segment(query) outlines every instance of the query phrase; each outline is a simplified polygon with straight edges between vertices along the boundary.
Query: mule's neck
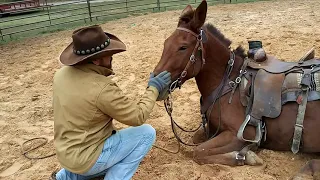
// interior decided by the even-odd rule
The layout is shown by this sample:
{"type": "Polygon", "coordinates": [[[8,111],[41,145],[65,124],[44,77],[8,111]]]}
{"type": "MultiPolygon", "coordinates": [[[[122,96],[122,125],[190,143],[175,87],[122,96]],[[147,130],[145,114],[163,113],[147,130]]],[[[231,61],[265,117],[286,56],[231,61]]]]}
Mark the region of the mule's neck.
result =
{"type": "MultiPolygon", "coordinates": [[[[228,62],[231,57],[231,53],[230,49],[223,44],[216,38],[207,32],[208,36],[208,42],[204,46],[206,54],[205,56],[206,62],[202,69],[199,73],[195,78],[197,83],[198,88],[202,96],[205,97],[209,96],[214,89],[216,89],[222,81],[225,73],[228,62]]],[[[229,79],[233,79],[238,75],[240,70],[243,63],[243,59],[236,55],[231,75],[230,75],[229,79]]]]}

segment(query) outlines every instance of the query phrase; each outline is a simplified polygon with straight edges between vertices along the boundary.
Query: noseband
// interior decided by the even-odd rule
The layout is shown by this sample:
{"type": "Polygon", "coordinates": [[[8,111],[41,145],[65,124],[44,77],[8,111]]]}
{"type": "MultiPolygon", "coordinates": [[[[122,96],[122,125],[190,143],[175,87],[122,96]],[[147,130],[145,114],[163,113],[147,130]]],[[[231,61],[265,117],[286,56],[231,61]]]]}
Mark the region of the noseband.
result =
{"type": "MultiPolygon", "coordinates": [[[[172,82],[170,86],[169,91],[172,92],[177,88],[181,88],[182,83],[182,79],[186,77],[187,73],[188,70],[191,65],[196,64],[194,63],[198,60],[197,59],[195,55],[197,51],[201,51],[201,62],[202,60],[201,70],[205,62],[205,51],[203,47],[203,42],[204,44],[207,40],[207,38],[205,32],[201,29],[199,34],[197,34],[190,30],[185,28],[179,27],[178,26],[177,30],[184,31],[193,35],[197,40],[197,42],[190,57],[188,62],[186,66],[180,75],[178,79],[172,82]]],[[[193,75],[194,77],[194,74],[193,75]]]]}

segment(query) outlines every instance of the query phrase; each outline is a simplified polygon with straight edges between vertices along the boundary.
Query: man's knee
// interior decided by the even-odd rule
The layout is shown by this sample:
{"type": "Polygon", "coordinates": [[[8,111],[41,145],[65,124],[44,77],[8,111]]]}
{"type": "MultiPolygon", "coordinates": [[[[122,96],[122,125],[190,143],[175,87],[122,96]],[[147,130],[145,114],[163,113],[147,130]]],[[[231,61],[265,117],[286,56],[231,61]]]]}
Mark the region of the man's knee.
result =
{"type": "Polygon", "coordinates": [[[75,178],[77,177],[72,177],[77,175],[75,174],[74,174],[68,171],[63,168],[64,169],[62,169],[58,172],[57,173],[55,176],[55,179],[58,180],[62,180],[75,178]]]}
{"type": "Polygon", "coordinates": [[[156,131],[152,126],[148,124],[145,124],[141,126],[141,133],[143,133],[146,138],[151,139],[149,140],[153,142],[152,143],[155,141],[156,137],[156,131]]]}

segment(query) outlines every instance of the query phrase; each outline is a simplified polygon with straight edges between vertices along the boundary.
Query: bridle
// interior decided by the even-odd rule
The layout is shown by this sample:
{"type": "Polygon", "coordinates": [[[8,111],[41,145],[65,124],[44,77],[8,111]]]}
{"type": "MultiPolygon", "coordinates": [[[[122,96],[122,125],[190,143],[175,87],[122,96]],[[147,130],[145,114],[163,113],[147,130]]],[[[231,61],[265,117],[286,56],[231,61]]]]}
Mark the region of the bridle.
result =
{"type": "MultiPolygon", "coordinates": [[[[185,132],[194,132],[201,128],[202,123],[194,130],[187,130],[178,125],[174,120],[172,116],[173,106],[173,104],[170,96],[173,91],[177,88],[181,88],[182,84],[182,80],[186,77],[188,70],[191,66],[191,65],[195,65],[195,64],[197,60],[196,53],[200,51],[201,51],[201,62],[202,60],[200,72],[203,67],[205,63],[205,52],[203,44],[207,41],[207,38],[203,29],[200,29],[200,33],[198,34],[197,34],[190,30],[185,28],[179,27],[178,26],[177,30],[184,31],[193,35],[197,40],[197,42],[193,50],[188,62],[178,78],[178,79],[172,82],[169,88],[169,94],[168,99],[164,100],[164,104],[167,112],[170,117],[172,130],[175,136],[179,143],[190,146],[196,146],[200,144],[189,144],[184,142],[178,135],[174,126],[174,125],[178,127],[181,130],[185,132]]],[[[193,73],[192,77],[196,76],[193,71],[193,73]]]]}
{"type": "MultiPolygon", "coordinates": [[[[190,144],[183,142],[176,132],[174,125],[184,132],[194,132],[198,130],[202,126],[207,137],[207,141],[215,137],[219,133],[221,125],[221,106],[220,101],[222,96],[226,95],[227,93],[231,92],[229,99],[229,104],[231,104],[233,96],[235,92],[241,81],[242,76],[246,73],[246,69],[248,61],[248,58],[245,59],[240,70],[239,74],[234,81],[230,80],[230,76],[234,66],[235,58],[235,53],[232,51],[230,51],[230,58],[228,62],[222,79],[218,87],[207,97],[205,102],[201,102],[203,101],[202,97],[200,98],[202,122],[200,124],[195,130],[185,130],[174,121],[172,117],[173,105],[172,101],[170,98],[171,94],[177,87],[181,88],[182,83],[182,79],[186,77],[189,67],[194,64],[197,60],[195,54],[197,51],[201,51],[201,56],[202,64],[199,73],[203,67],[205,63],[205,50],[203,47],[203,43],[207,42],[207,38],[204,31],[201,29],[198,35],[190,30],[185,28],[178,27],[177,29],[183,31],[187,32],[191,34],[197,38],[197,42],[193,51],[186,66],[180,75],[179,78],[172,83],[169,88],[169,94],[168,99],[164,100],[164,104],[167,112],[170,117],[172,130],[178,142],[178,152],[173,152],[163,148],[159,148],[169,152],[174,153],[178,153],[180,149],[180,143],[189,146],[197,146],[203,143],[190,144]],[[218,102],[219,122],[216,132],[212,136],[210,133],[210,127],[209,125],[210,121],[206,118],[211,116],[210,115],[216,102],[218,102]]],[[[236,159],[239,165],[243,165],[245,160],[245,156],[248,151],[252,148],[257,146],[253,143],[252,143],[242,148],[236,155],[236,159]]],[[[194,73],[192,77],[195,77],[194,73]]]]}
{"type": "MultiPolygon", "coordinates": [[[[190,146],[197,146],[202,143],[194,144],[189,144],[182,141],[178,135],[174,126],[175,125],[181,130],[185,132],[194,132],[198,130],[202,126],[207,136],[207,140],[208,140],[216,136],[220,130],[221,120],[221,115],[219,117],[219,125],[215,133],[210,137],[209,132],[205,127],[208,122],[206,116],[207,110],[208,112],[209,107],[207,107],[204,112],[202,106],[201,109],[202,121],[200,124],[195,130],[187,130],[178,125],[172,118],[173,104],[171,98],[171,93],[177,88],[181,88],[183,78],[186,78],[187,72],[191,65],[193,65],[196,63],[197,59],[195,55],[197,51],[201,51],[201,60],[202,62],[200,72],[203,67],[205,63],[205,50],[203,44],[207,42],[207,38],[205,32],[201,28],[199,35],[190,30],[182,27],[178,27],[177,30],[185,31],[193,35],[198,40],[195,46],[187,64],[177,80],[173,81],[170,86],[168,92],[169,90],[169,96],[164,100],[164,104],[167,112],[170,117],[172,130],[175,136],[179,143],[190,146]]],[[[233,68],[235,57],[234,52],[231,52],[229,61],[221,83],[215,90],[213,93],[214,95],[212,100],[212,104],[210,104],[211,108],[209,112],[209,117],[211,112],[216,101],[221,99],[219,98],[233,89],[231,88],[225,88],[227,84],[229,84],[234,81],[230,81],[229,78],[233,68]]],[[[219,112],[221,113],[220,101],[219,102],[219,112]]],[[[206,127],[209,129],[209,123],[206,127]]],[[[194,73],[192,77],[196,76],[194,73]]]]}
{"type": "MultiPolygon", "coordinates": [[[[193,50],[188,62],[183,70],[177,80],[173,81],[170,86],[169,91],[172,92],[177,88],[181,88],[183,78],[185,78],[187,74],[187,72],[191,65],[195,65],[195,64],[197,60],[196,55],[197,51],[201,51],[201,62],[202,60],[201,69],[202,69],[205,63],[205,51],[203,47],[203,42],[204,44],[207,40],[207,38],[205,33],[201,28],[199,34],[197,34],[190,30],[186,28],[178,27],[177,30],[184,31],[193,35],[197,40],[197,42],[193,50]]],[[[193,72],[193,77],[196,76],[193,72]]]]}

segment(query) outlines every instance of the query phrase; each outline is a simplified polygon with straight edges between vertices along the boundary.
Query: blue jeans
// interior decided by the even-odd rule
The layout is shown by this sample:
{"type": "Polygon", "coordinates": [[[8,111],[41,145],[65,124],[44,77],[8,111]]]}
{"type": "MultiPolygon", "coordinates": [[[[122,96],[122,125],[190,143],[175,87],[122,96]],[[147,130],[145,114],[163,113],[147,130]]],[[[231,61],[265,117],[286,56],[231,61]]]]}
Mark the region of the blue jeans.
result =
{"type": "Polygon", "coordinates": [[[61,169],[56,175],[56,180],[88,180],[92,178],[105,175],[104,180],[128,180],[132,178],[138,167],[141,161],[149,151],[155,141],[156,137],[156,132],[154,128],[149,125],[145,124],[137,127],[130,127],[119,131],[115,134],[111,136],[105,141],[103,149],[95,165],[87,172],[81,175],[70,172],[65,169],[61,169]]]}

